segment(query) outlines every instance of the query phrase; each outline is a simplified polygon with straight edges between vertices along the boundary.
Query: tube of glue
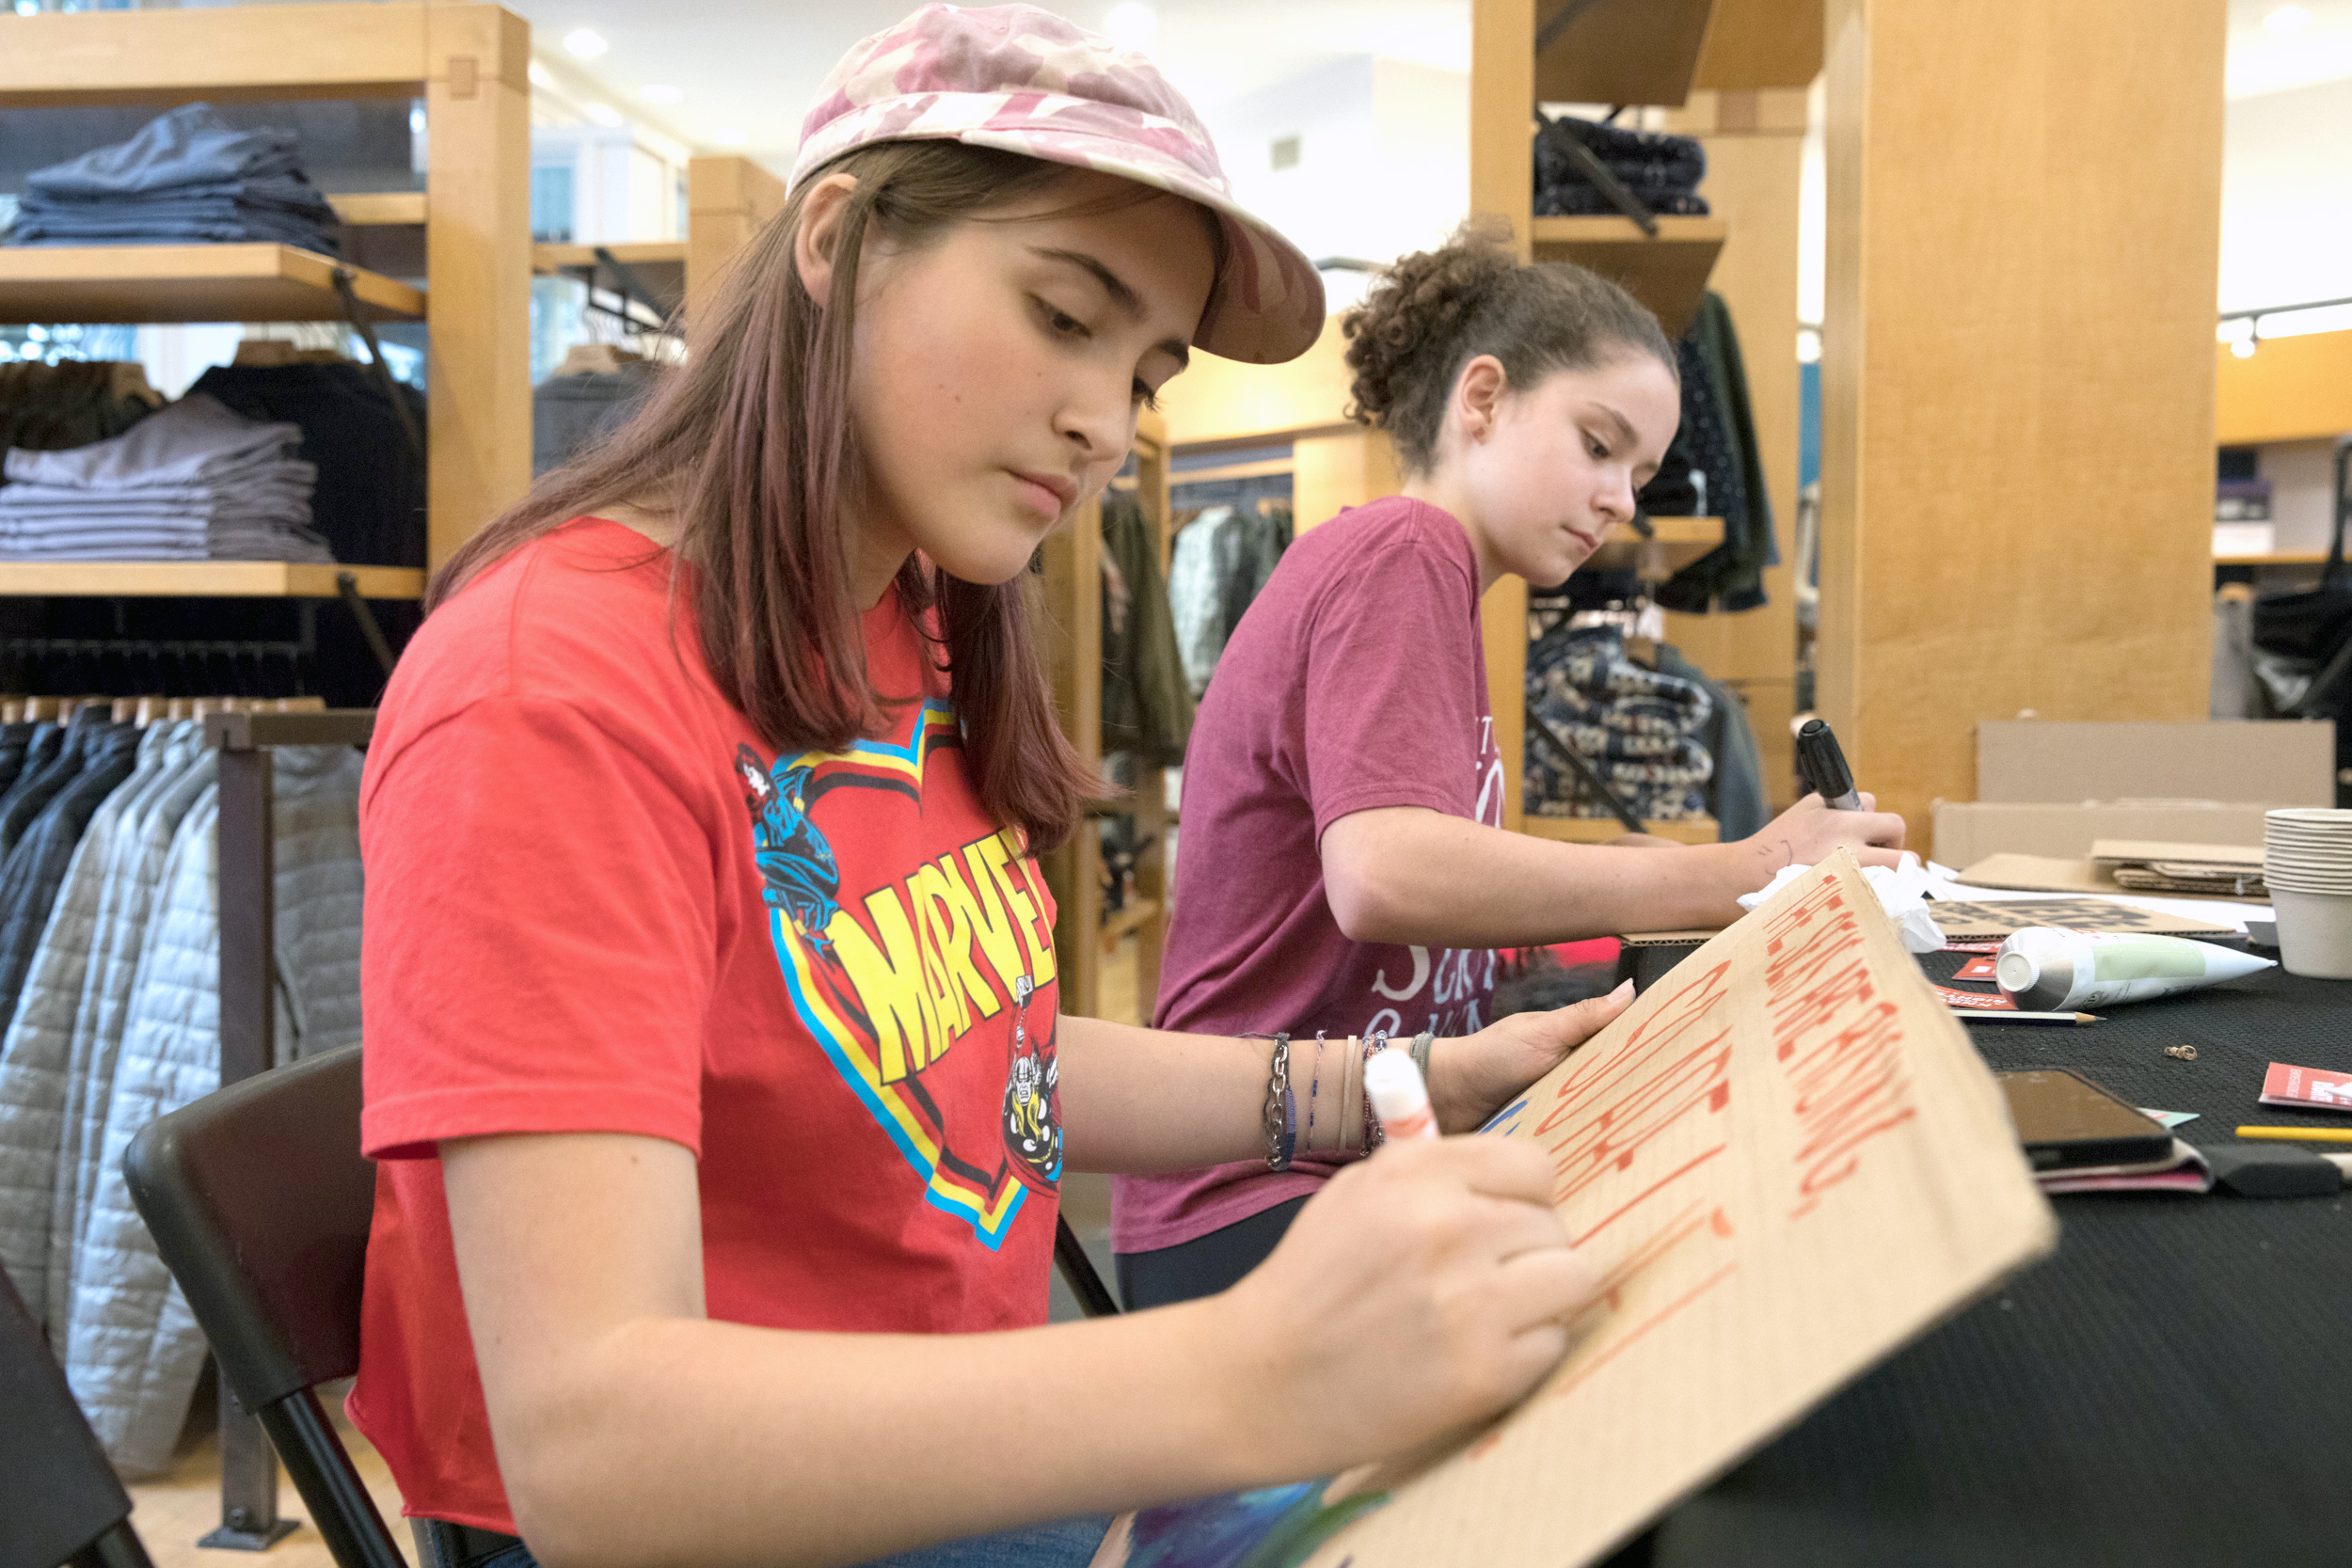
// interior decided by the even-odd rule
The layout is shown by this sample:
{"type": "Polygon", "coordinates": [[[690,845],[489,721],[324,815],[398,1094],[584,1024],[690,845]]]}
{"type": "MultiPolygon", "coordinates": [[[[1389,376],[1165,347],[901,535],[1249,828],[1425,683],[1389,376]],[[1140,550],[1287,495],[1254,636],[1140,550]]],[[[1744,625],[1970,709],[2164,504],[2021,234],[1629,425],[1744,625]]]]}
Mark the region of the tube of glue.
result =
{"type": "Polygon", "coordinates": [[[1422,1077],[1407,1051],[1391,1047],[1375,1053],[1364,1068],[1364,1086],[1388,1139],[1436,1138],[1439,1133],[1422,1077]]]}

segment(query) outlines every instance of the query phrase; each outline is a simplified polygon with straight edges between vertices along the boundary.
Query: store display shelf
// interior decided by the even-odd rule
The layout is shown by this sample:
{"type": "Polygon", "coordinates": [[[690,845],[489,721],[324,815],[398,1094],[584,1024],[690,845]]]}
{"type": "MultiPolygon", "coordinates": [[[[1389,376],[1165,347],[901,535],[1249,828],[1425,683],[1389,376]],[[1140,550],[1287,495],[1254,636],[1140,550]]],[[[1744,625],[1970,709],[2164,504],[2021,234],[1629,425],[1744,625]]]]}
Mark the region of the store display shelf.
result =
{"type": "MultiPolygon", "coordinates": [[[[1627,831],[1614,817],[1548,817],[1531,814],[1524,816],[1521,831],[1530,835],[1563,842],[1590,844],[1608,843],[1625,835],[1627,831]]],[[[1645,820],[1642,831],[1649,835],[1689,844],[1710,844],[1720,842],[1720,826],[1713,818],[1700,817],[1661,821],[1645,820]]]]}
{"type": "Polygon", "coordinates": [[[1114,950],[1119,941],[1141,928],[1159,914],[1159,904],[1150,898],[1132,898],[1129,902],[1117,911],[1107,911],[1103,918],[1102,938],[1106,951],[1114,950]]]}
{"type": "Polygon", "coordinates": [[[354,227],[420,225],[427,221],[427,199],[424,192],[328,194],[326,199],[343,224],[354,227]]]}
{"type": "Polygon", "coordinates": [[[1657,564],[1668,575],[1697,560],[1723,543],[1725,524],[1721,517],[1650,517],[1656,538],[1645,541],[1629,525],[1615,525],[1606,542],[1585,563],[1585,569],[1601,570],[1637,569],[1645,565],[1645,556],[1654,547],[1658,553],[1657,564]]]}
{"type": "Polygon", "coordinates": [[[340,594],[339,577],[350,574],[361,597],[374,599],[415,599],[422,596],[425,573],[415,568],[264,562],[0,562],[0,596],[151,597],[161,596],[218,597],[333,598],[340,594]]]}
{"type": "Polygon", "coordinates": [[[598,250],[606,251],[616,261],[634,268],[670,264],[684,266],[688,248],[684,242],[647,242],[632,244],[593,245],[536,245],[532,248],[534,270],[545,273],[567,267],[588,267],[596,263],[598,250]]]}
{"type": "Polygon", "coordinates": [[[2328,558],[2326,551],[2275,552],[2258,554],[2216,555],[2213,559],[2215,566],[2290,566],[2324,564],[2328,558]]]}
{"type": "Polygon", "coordinates": [[[333,281],[339,268],[351,274],[357,297],[383,319],[422,319],[427,299],[422,290],[359,268],[346,268],[331,258],[276,243],[0,248],[0,323],[135,323],[341,321],[346,312],[333,281]]]}
{"type": "Polygon", "coordinates": [[[1727,222],[1718,217],[1659,217],[1657,235],[1646,234],[1628,217],[1611,216],[1537,217],[1532,220],[1533,251],[1537,260],[1572,261],[1616,281],[1655,312],[1670,336],[1678,337],[1694,314],[1728,233],[1727,222]]]}

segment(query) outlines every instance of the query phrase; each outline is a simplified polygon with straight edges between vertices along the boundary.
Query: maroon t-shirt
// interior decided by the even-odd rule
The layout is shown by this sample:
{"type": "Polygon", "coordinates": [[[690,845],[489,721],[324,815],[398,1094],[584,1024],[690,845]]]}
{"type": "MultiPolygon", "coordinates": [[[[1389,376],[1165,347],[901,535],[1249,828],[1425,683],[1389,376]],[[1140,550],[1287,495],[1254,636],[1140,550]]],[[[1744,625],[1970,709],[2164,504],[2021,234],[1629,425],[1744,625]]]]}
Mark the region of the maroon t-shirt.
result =
{"type": "MultiPolygon", "coordinates": [[[[1462,1035],[1483,1027],[1497,969],[1494,953],[1356,942],[1342,933],[1327,902],[1318,841],[1337,818],[1366,809],[1414,805],[1500,827],[1503,801],[1503,767],[1493,739],[1479,618],[1477,563],[1463,526],[1441,509],[1392,497],[1342,515],[1298,536],[1227,644],[1196,720],[1185,763],[1172,915],[1155,1022],[1160,1028],[1216,1035],[1288,1030],[1294,1037],[1291,1071],[1303,1132],[1315,1032],[1462,1035]]],[[[1119,1179],[1114,1202],[1114,1243],[1120,1252],[1152,1251],[1201,1236],[1318,1187],[1333,1167],[1302,1162],[1279,1175],[1258,1161],[1174,1175],[1119,1179]]]]}

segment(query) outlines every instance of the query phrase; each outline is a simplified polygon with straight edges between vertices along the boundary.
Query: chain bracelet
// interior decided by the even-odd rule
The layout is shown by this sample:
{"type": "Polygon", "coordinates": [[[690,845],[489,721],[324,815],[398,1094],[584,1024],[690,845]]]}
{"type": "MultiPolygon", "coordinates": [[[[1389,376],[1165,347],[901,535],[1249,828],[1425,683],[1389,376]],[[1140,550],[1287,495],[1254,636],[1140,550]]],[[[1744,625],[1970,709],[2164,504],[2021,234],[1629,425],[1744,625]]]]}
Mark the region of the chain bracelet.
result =
{"type": "Polygon", "coordinates": [[[1289,1037],[1286,1032],[1272,1035],[1249,1034],[1240,1037],[1257,1039],[1270,1038],[1275,1042],[1271,1059],[1267,1097],[1263,1110],[1263,1121],[1266,1139],[1266,1165],[1276,1173],[1289,1169],[1295,1148],[1296,1130],[1295,1101],[1288,1079],[1289,1037]]]}

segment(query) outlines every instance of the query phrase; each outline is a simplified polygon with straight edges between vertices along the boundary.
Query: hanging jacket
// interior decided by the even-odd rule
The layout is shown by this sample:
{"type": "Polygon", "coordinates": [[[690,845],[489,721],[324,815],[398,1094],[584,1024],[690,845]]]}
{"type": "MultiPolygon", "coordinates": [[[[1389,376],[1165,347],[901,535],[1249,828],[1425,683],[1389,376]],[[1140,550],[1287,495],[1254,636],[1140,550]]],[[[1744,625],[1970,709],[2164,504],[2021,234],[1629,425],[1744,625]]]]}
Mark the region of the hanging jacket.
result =
{"type": "MultiPolygon", "coordinates": [[[[1688,462],[1706,472],[1705,513],[1724,518],[1724,543],[1677,572],[1655,596],[1661,607],[1676,611],[1745,610],[1766,603],[1761,571],[1780,559],[1743,362],[1729,309],[1718,293],[1707,293],[1677,351],[1683,384],[1683,423],[1674,444],[1689,452],[1688,462]]],[[[1672,451],[1654,484],[1668,479],[1673,461],[1672,451]]]]}
{"type": "MultiPolygon", "coordinates": [[[[1683,819],[1706,816],[1703,786],[1711,773],[1712,760],[1696,736],[1708,720],[1711,703],[1703,686],[1646,669],[1627,658],[1621,635],[1609,626],[1569,629],[1565,623],[1530,645],[1525,695],[1531,716],[1547,720],[1635,814],[1646,820],[1683,819]]],[[[1524,756],[1525,792],[1530,810],[1537,815],[1603,816],[1611,813],[1548,748],[1531,721],[1524,756]]]]}
{"type": "Polygon", "coordinates": [[[200,724],[183,721],[183,733],[168,745],[167,776],[127,816],[100,891],[86,976],[72,1017],[49,1239],[48,1300],[42,1316],[61,1354],[71,1310],[73,1260],[79,1239],[87,1230],[97,1173],[96,1163],[86,1154],[100,1143],[146,927],[178,829],[191,812],[209,797],[217,776],[217,753],[202,741],[200,724]]]}
{"type": "Polygon", "coordinates": [[[64,1121],[71,1100],[72,1022],[94,942],[96,908],[118,827],[165,766],[171,726],[157,725],[141,737],[137,768],[98,808],[72,856],[0,1050],[0,1259],[37,1321],[46,1321],[49,1294],[47,1277],[64,1121]]]}
{"type": "Polygon", "coordinates": [[[0,726],[0,800],[4,800],[6,793],[13,784],[23,768],[27,749],[37,725],[31,722],[20,721],[0,726]]]}
{"type": "MultiPolygon", "coordinates": [[[[181,824],[142,946],[124,1035],[99,1142],[82,1154],[96,1166],[87,1225],[77,1240],[64,1357],[69,1382],[116,1467],[135,1476],[161,1469],[170,1459],[205,1353],[202,1337],[128,1196],[119,1167],[130,1138],[148,1122],[220,1086],[217,787],[181,824]]],[[[356,816],[360,756],[349,748],[280,748],[273,753],[278,985],[273,1022],[274,1057],[285,1061],[357,1040],[359,874],[356,816]]]]}
{"type": "Polygon", "coordinates": [[[36,736],[37,748],[45,753],[39,761],[29,753],[24,768],[0,803],[0,856],[4,856],[32,819],[82,766],[82,746],[91,727],[86,722],[67,726],[50,726],[56,736],[47,747],[38,747],[40,737],[36,736]]]}
{"type": "Polygon", "coordinates": [[[1147,766],[1180,767],[1192,725],[1195,705],[1185,677],[1171,609],[1150,521],[1133,497],[1105,496],[1103,507],[1104,550],[1128,588],[1128,607],[1122,623],[1114,629],[1112,617],[1104,616],[1102,745],[1104,752],[1136,752],[1147,766]]]}
{"type": "Polygon", "coordinates": [[[88,823],[106,799],[133,773],[142,733],[131,725],[107,723],[92,729],[85,744],[85,767],[66,784],[30,823],[0,866],[0,1016],[13,1017],[20,989],[48,924],[51,909],[88,823]]]}
{"type": "Polygon", "coordinates": [[[1744,705],[1731,689],[1707,675],[1670,644],[1659,643],[1656,659],[1658,673],[1699,684],[1710,698],[1710,711],[1697,736],[1714,764],[1704,792],[1708,813],[1717,820],[1721,840],[1733,841],[1760,831],[1772,817],[1764,784],[1761,754],[1744,705]]]}

